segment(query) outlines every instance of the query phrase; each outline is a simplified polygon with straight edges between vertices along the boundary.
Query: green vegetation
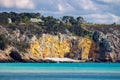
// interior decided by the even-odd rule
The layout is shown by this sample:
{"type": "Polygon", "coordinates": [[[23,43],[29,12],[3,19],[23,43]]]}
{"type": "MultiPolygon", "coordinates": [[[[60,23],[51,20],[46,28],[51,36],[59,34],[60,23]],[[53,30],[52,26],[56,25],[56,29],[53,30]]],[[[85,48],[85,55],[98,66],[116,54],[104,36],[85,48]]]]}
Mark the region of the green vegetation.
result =
{"type": "Polygon", "coordinates": [[[87,34],[83,36],[86,38],[91,39],[92,39],[92,34],[87,34]]]}
{"type": "Polygon", "coordinates": [[[1,13],[0,14],[0,24],[6,24],[4,25],[8,24],[8,19],[9,17],[12,21],[12,23],[17,24],[23,22],[24,23],[28,23],[30,20],[30,18],[40,18],[40,14],[38,13],[17,13],[13,12],[7,13],[8,12],[3,12],[1,13]]]}
{"type": "MultiPolygon", "coordinates": [[[[59,33],[66,34],[74,35],[79,36],[83,36],[89,34],[88,31],[84,30],[81,26],[82,23],[85,22],[83,17],[79,16],[80,17],[75,18],[71,16],[64,16],[60,19],[54,18],[53,16],[49,16],[45,17],[46,16],[41,16],[41,14],[39,13],[17,13],[13,12],[7,13],[8,12],[3,12],[1,13],[0,14],[0,25],[2,25],[6,30],[7,32],[8,30],[9,37],[5,38],[5,36],[0,35],[0,49],[4,50],[7,46],[8,45],[14,46],[15,47],[19,50],[23,52],[26,52],[26,48],[27,49],[29,48],[29,44],[28,40],[32,38],[31,37],[35,35],[38,39],[43,33],[50,33],[48,34],[58,35],[59,33]],[[25,35],[25,40],[21,40],[22,37],[23,39],[22,35],[25,35]],[[33,19],[36,21],[38,20],[38,22],[35,22],[30,20],[33,19]],[[19,36],[14,36],[18,34],[19,34],[21,35],[19,36]],[[5,41],[8,40],[7,42],[5,41]],[[40,21],[42,22],[39,22],[40,21]],[[16,32],[17,31],[19,32],[16,32]]],[[[7,33],[2,33],[5,34],[7,33]]]]}
{"type": "Polygon", "coordinates": [[[72,16],[64,16],[60,19],[55,18],[52,16],[45,17],[40,15],[40,13],[18,13],[12,12],[8,13],[5,12],[1,13],[0,14],[0,24],[6,25],[10,25],[9,26],[10,29],[15,28],[16,30],[16,28],[20,30],[21,33],[24,33],[27,29],[28,33],[40,35],[40,34],[45,33],[55,34],[59,33],[68,34],[68,32],[72,33],[74,35],[80,36],[84,36],[85,31],[81,26],[82,23],[85,22],[84,18],[80,16],[76,18],[75,18],[72,16]],[[36,23],[30,21],[31,18],[41,19],[43,23],[38,22],[36,23]],[[8,18],[11,19],[11,23],[9,23],[8,18]],[[20,27],[23,26],[25,27],[20,27]]]}
{"type": "MultiPolygon", "coordinates": [[[[111,27],[116,26],[120,26],[116,24],[115,23],[110,25],[100,24],[94,24],[86,23],[86,22],[83,17],[79,16],[75,18],[76,17],[70,16],[64,16],[60,18],[62,19],[54,18],[53,16],[49,16],[45,17],[46,16],[41,16],[41,14],[39,13],[17,13],[13,12],[7,13],[8,12],[4,12],[0,13],[0,25],[4,25],[2,26],[7,30],[10,35],[14,35],[13,31],[19,30],[20,34],[21,35],[25,35],[29,40],[34,35],[39,38],[42,35],[40,34],[47,33],[55,35],[58,35],[59,33],[71,35],[80,36],[87,38],[92,39],[92,29],[94,32],[93,28],[97,30],[101,30],[102,32],[102,30],[101,25],[102,27],[107,26],[111,27]],[[31,18],[37,19],[41,21],[42,22],[37,21],[39,22],[33,22],[32,23],[31,18]],[[8,19],[11,19],[11,21],[10,23],[8,19]]],[[[29,48],[29,46],[27,42],[23,40],[24,41],[18,41],[15,39],[10,38],[6,39],[5,36],[1,35],[0,36],[0,49],[5,49],[7,45],[7,41],[6,40],[8,40],[9,44],[13,46],[13,45],[19,49],[24,51],[25,53],[25,48],[29,48]],[[9,39],[12,39],[10,42],[9,39]]],[[[107,29],[103,31],[105,34],[107,29]]],[[[21,37],[20,35],[19,37],[21,37]]]]}
{"type": "Polygon", "coordinates": [[[0,49],[4,50],[7,46],[8,44],[8,42],[4,35],[0,35],[0,49]]]}

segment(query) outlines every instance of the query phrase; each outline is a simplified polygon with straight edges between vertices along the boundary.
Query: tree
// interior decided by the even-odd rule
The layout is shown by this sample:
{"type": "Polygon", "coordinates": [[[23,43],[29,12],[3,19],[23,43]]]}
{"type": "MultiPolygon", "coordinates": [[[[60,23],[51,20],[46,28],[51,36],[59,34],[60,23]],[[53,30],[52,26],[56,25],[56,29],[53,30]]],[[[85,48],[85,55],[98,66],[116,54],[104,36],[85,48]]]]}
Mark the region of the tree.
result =
{"type": "Polygon", "coordinates": [[[69,31],[74,34],[80,36],[84,35],[83,34],[83,28],[82,30],[81,26],[73,25],[73,26],[69,28],[69,31]]]}
{"type": "Polygon", "coordinates": [[[69,22],[69,16],[63,16],[62,20],[66,23],[69,22]]]}
{"type": "Polygon", "coordinates": [[[95,31],[93,34],[92,38],[95,42],[99,42],[100,34],[98,31],[95,31]]]}
{"type": "Polygon", "coordinates": [[[76,20],[73,16],[63,16],[62,20],[66,23],[71,23],[69,24],[75,25],[77,23],[76,20]]]}
{"type": "Polygon", "coordinates": [[[2,12],[4,13],[0,13],[0,24],[7,24],[8,23],[8,19],[9,15],[7,12],[2,12]]]}
{"type": "Polygon", "coordinates": [[[83,23],[85,21],[83,17],[80,16],[76,18],[77,22],[83,23]]]}
{"type": "Polygon", "coordinates": [[[30,22],[30,19],[26,16],[25,15],[23,22],[28,23],[30,22]]]}
{"type": "Polygon", "coordinates": [[[75,17],[69,16],[69,22],[73,25],[77,24],[76,23],[76,20],[73,18],[75,17]]]}
{"type": "Polygon", "coordinates": [[[40,13],[36,13],[35,16],[35,18],[40,18],[40,13]]]}
{"type": "Polygon", "coordinates": [[[10,14],[10,18],[12,19],[12,22],[14,22],[18,21],[18,18],[15,18],[18,16],[17,13],[13,12],[8,13],[10,14]]]}
{"type": "Polygon", "coordinates": [[[44,22],[45,26],[50,27],[55,26],[53,25],[57,24],[57,19],[52,16],[47,16],[49,17],[42,17],[42,18],[44,22]]]}

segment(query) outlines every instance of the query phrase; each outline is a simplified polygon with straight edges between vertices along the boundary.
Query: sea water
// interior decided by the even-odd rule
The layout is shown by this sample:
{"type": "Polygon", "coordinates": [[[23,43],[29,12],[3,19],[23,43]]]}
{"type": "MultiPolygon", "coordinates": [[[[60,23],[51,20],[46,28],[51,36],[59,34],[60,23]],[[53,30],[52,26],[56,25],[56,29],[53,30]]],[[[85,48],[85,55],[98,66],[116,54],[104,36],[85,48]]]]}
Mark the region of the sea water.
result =
{"type": "Polygon", "coordinates": [[[0,80],[120,80],[120,63],[0,63],[0,80]]]}

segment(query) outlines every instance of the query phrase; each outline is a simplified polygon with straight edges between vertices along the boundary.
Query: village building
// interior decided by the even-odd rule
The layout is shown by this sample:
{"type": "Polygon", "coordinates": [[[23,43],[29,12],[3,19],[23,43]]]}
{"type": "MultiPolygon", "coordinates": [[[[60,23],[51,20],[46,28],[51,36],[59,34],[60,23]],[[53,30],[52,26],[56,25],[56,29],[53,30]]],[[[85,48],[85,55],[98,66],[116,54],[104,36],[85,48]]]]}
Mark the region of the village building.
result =
{"type": "Polygon", "coordinates": [[[8,23],[11,24],[12,22],[11,18],[8,18],[8,23]]]}
{"type": "Polygon", "coordinates": [[[39,22],[43,23],[45,21],[40,20],[42,19],[34,18],[30,18],[30,21],[34,23],[38,23],[39,22]]]}

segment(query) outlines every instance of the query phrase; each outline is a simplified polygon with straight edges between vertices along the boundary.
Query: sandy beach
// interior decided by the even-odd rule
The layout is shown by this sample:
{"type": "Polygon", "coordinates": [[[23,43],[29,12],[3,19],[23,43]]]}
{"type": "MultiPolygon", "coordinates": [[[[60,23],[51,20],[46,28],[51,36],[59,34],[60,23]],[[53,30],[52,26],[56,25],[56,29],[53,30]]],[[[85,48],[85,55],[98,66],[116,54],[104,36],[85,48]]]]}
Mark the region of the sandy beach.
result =
{"type": "Polygon", "coordinates": [[[68,58],[51,58],[47,57],[49,58],[45,58],[45,60],[49,60],[57,62],[85,62],[85,60],[76,60],[68,58]]]}

